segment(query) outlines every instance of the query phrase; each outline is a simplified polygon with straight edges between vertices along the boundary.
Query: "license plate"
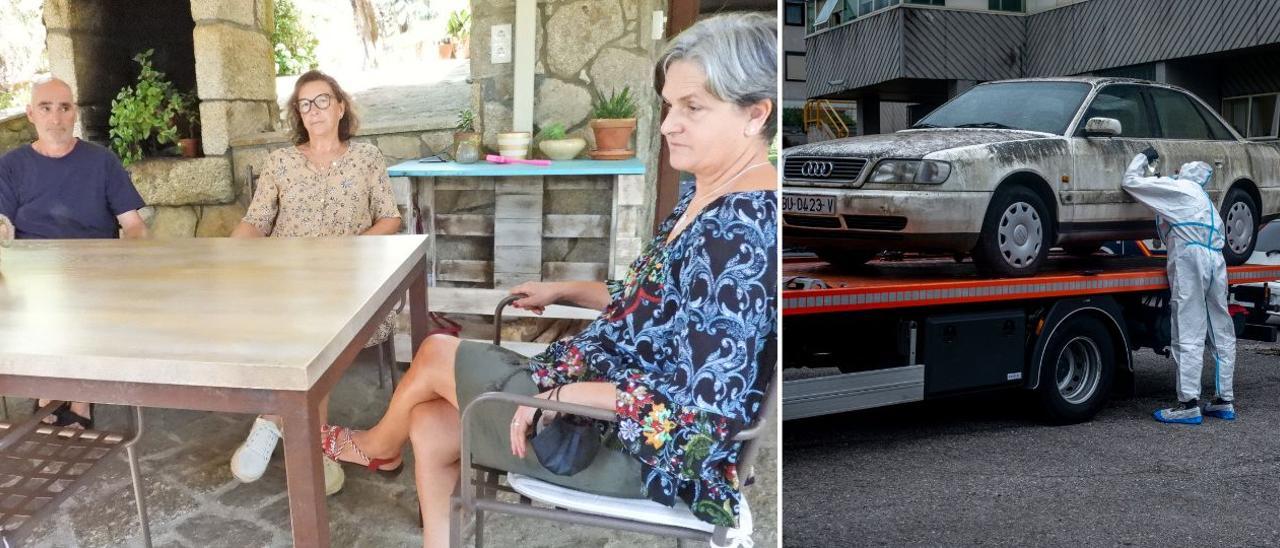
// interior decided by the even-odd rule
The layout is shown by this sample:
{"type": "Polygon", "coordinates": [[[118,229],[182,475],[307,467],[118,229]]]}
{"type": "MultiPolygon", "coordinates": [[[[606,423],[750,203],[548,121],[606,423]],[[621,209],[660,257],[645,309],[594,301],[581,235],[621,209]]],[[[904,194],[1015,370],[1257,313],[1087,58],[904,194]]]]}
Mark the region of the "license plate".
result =
{"type": "Polygon", "coordinates": [[[782,198],[782,209],[784,212],[809,214],[832,215],[836,214],[835,197],[831,196],[796,194],[790,194],[784,192],[782,198]]]}

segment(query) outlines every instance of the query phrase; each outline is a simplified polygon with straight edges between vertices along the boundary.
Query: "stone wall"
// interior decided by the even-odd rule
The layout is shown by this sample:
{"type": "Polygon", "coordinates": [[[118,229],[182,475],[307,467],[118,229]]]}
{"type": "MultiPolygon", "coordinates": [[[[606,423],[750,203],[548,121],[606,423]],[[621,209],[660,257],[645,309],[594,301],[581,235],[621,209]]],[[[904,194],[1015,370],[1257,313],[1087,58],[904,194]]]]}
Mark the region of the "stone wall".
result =
{"type": "Polygon", "coordinates": [[[195,22],[194,41],[197,85],[200,102],[202,144],[205,155],[226,155],[231,140],[273,130],[273,121],[277,119],[274,64],[270,37],[274,24],[272,0],[191,0],[191,14],[195,22]]]}
{"type": "Polygon", "coordinates": [[[176,0],[151,0],[117,3],[106,0],[48,0],[43,7],[51,72],[70,83],[80,105],[84,138],[103,142],[111,100],[122,87],[135,81],[138,67],[130,60],[136,53],[154,47],[154,63],[180,90],[196,89],[200,103],[202,148],[207,155],[225,155],[230,139],[272,130],[278,109],[275,102],[275,71],[270,36],[273,26],[273,0],[190,0],[189,7],[176,0]]]}
{"type": "MultiPolygon", "coordinates": [[[[639,237],[648,235],[652,223],[657,182],[657,165],[660,146],[658,96],[653,88],[652,67],[665,42],[652,39],[652,11],[667,9],[665,0],[539,0],[533,123],[538,126],[551,122],[563,123],[570,133],[579,133],[590,142],[594,139],[588,126],[592,102],[628,85],[639,104],[635,148],[648,167],[642,191],[644,202],[639,215],[620,220],[637,225],[619,228],[621,243],[638,249],[639,237]]],[[[515,24],[515,0],[472,0],[472,60],[473,102],[482,127],[486,146],[496,149],[496,134],[511,130],[514,92],[514,63],[492,64],[489,56],[492,25],[515,24]]]]}
{"type": "Polygon", "coordinates": [[[27,119],[25,112],[20,111],[15,114],[0,118],[0,155],[26,144],[33,142],[36,138],[36,133],[34,128],[27,119]]]}

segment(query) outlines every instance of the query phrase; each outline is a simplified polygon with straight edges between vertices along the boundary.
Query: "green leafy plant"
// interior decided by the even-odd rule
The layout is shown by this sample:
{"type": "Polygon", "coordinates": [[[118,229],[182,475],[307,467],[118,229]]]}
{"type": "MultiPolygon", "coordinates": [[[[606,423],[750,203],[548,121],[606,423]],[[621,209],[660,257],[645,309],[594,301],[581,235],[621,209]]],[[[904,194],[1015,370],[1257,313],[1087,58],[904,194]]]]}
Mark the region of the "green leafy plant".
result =
{"type": "Polygon", "coordinates": [[[459,132],[474,132],[474,112],[470,109],[464,109],[458,112],[458,120],[455,129],[459,132]]]}
{"type": "Polygon", "coordinates": [[[176,143],[178,130],[174,122],[179,116],[183,108],[182,96],[165,77],[163,73],[153,69],[151,62],[152,50],[148,50],[132,58],[140,65],[140,72],[135,85],[123,87],[112,102],[111,113],[109,120],[111,147],[126,165],[140,160],[145,152],[153,152],[159,149],[159,145],[176,143]]]}
{"type": "Polygon", "coordinates": [[[185,131],[180,132],[188,138],[197,138],[199,135],[200,115],[199,108],[199,101],[194,92],[190,93],[179,93],[181,107],[179,114],[182,120],[185,124],[185,131]]]}
{"type": "Polygon", "coordinates": [[[629,86],[624,86],[620,92],[616,90],[607,98],[602,97],[593,103],[593,119],[620,119],[631,118],[635,116],[637,105],[630,92],[629,86]]]}
{"type": "Polygon", "coordinates": [[[315,50],[319,41],[301,24],[299,15],[291,0],[275,0],[274,27],[271,37],[276,68],[278,75],[296,75],[318,66],[315,50]]]}
{"type": "Polygon", "coordinates": [[[551,123],[542,128],[538,135],[538,140],[561,140],[566,138],[566,128],[562,123],[554,122],[556,123],[551,123]]]}
{"type": "Polygon", "coordinates": [[[446,32],[454,43],[462,43],[469,37],[471,16],[468,10],[460,10],[451,13],[446,26],[446,32]]]}

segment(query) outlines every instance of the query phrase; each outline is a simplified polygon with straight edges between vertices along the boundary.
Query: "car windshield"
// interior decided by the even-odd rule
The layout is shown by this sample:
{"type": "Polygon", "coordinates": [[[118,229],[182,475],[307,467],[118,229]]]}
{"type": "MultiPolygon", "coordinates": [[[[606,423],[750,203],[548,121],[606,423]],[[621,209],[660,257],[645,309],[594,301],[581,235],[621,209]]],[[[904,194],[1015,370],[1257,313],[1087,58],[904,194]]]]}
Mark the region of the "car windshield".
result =
{"type": "Polygon", "coordinates": [[[1057,134],[1064,133],[1091,88],[1088,84],[1080,82],[1013,82],[979,85],[958,96],[923,118],[913,128],[980,128],[1029,130],[1057,134]]]}

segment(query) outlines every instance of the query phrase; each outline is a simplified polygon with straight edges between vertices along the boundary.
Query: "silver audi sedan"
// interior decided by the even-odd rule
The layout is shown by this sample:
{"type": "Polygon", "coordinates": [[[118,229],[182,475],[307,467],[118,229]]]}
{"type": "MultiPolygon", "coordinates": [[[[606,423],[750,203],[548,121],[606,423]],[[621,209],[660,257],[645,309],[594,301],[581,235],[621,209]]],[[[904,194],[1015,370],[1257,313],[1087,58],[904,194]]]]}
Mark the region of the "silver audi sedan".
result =
{"type": "Polygon", "coordinates": [[[1123,192],[1120,182],[1129,160],[1148,147],[1156,148],[1165,171],[1194,160],[1209,162],[1216,169],[1207,191],[1219,208],[1228,231],[1225,255],[1229,264],[1243,264],[1253,252],[1258,226],[1280,215],[1280,146],[1242,138],[1200,99],[1182,88],[1135,79],[1072,77],[999,81],[977,85],[932,112],[906,131],[812,143],[783,151],[783,220],[786,245],[808,247],[835,265],[857,266],[886,250],[969,254],[984,274],[1008,277],[1033,275],[1043,263],[1051,247],[1059,246],[1074,254],[1091,254],[1104,241],[1154,238],[1154,215],[1123,192]]]}

